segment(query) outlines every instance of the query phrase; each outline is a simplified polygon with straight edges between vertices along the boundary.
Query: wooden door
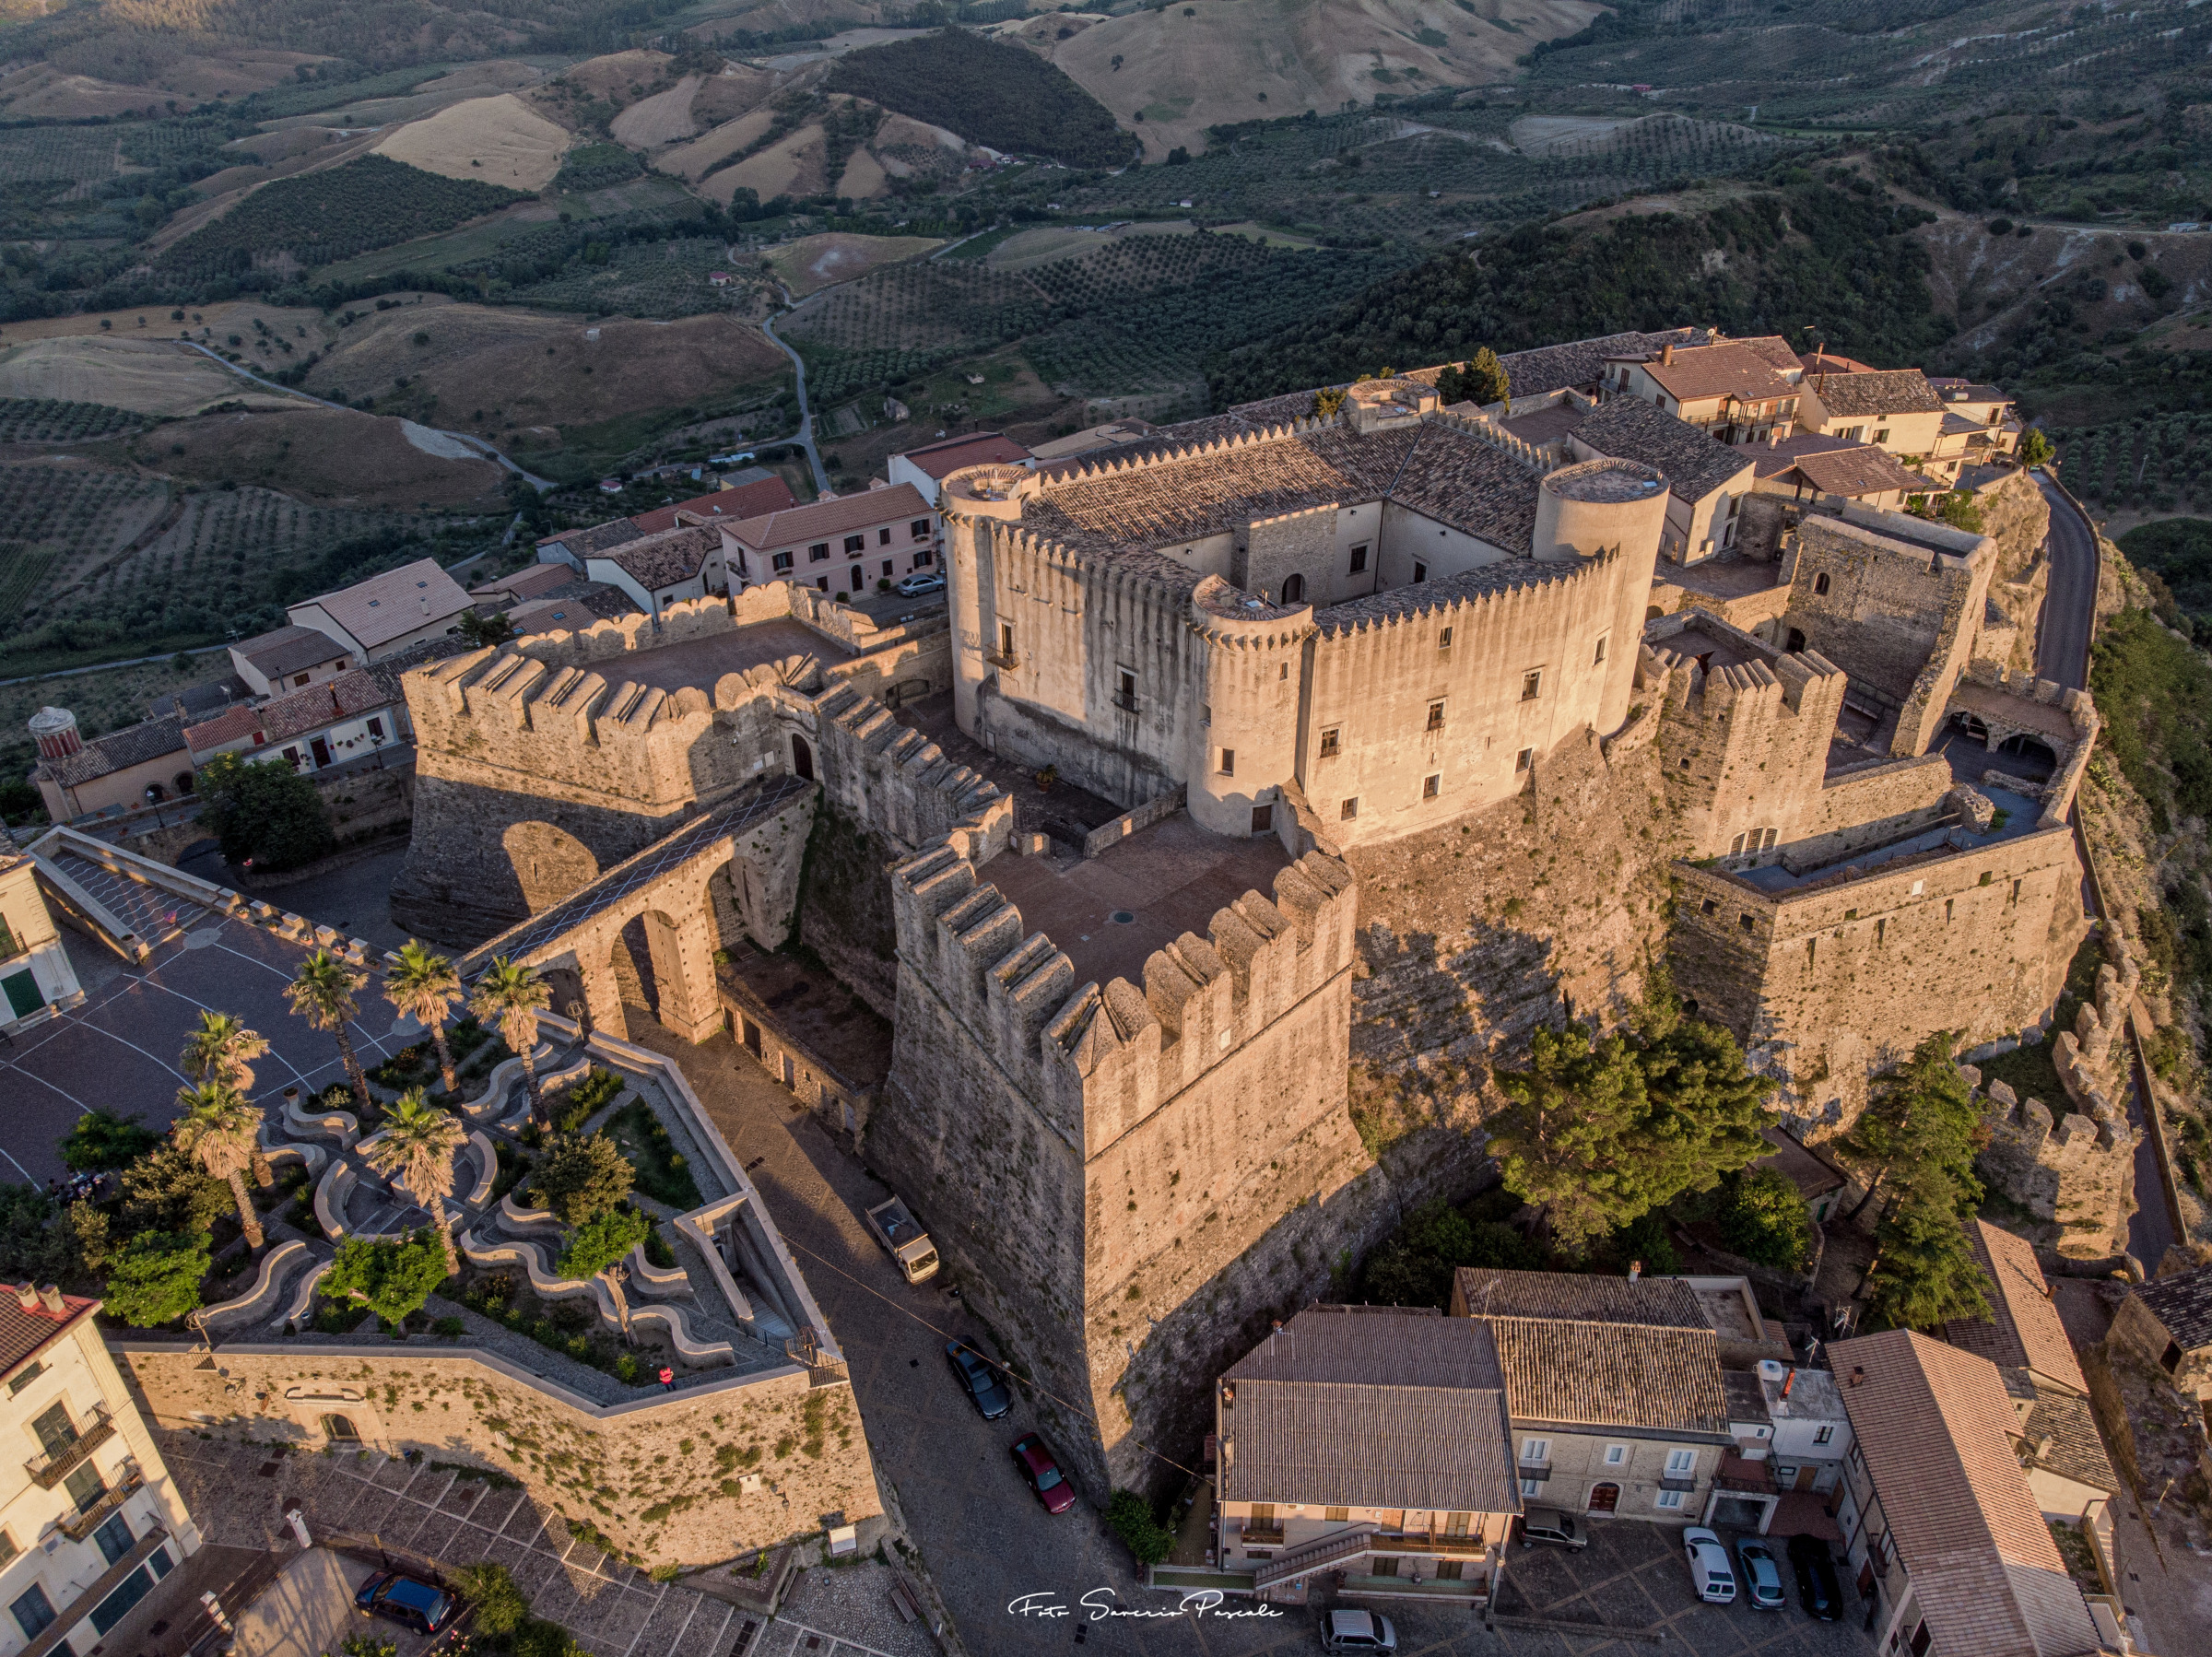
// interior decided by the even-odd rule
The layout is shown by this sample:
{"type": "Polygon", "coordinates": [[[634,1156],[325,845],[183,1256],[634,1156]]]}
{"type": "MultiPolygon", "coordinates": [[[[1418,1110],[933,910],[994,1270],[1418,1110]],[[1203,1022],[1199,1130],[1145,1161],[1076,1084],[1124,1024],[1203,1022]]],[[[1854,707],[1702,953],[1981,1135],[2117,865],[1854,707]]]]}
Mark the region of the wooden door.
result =
{"type": "Polygon", "coordinates": [[[1587,1511],[1594,1513],[1610,1513],[1616,1511],[1619,1497],[1619,1486],[1606,1481],[1596,1486],[1591,1491],[1587,1511]]]}

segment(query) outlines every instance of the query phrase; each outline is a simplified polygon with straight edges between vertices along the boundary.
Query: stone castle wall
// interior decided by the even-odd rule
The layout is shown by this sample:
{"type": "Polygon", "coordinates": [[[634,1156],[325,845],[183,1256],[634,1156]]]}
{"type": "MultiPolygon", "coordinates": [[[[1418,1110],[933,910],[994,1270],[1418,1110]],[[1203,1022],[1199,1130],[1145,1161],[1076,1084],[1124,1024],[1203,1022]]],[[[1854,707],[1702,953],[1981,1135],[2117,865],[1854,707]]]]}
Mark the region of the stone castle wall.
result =
{"type": "Polygon", "coordinates": [[[2056,1252],[2071,1257],[2100,1259],[2126,1252],[2128,1217],[2134,1212],[2135,1153],[2143,1130],[2130,1127],[2123,1115],[2096,1116],[2069,1110],[2054,1111],[2038,1099],[2019,1099],[2005,1082],[1991,1082],[1978,1099],[1988,1142],[1976,1156],[1976,1170],[1985,1181],[2041,1219],[2063,1228],[2056,1252]]]}
{"type": "Polygon", "coordinates": [[[1847,667],[1854,689],[1889,709],[1904,707],[1934,659],[1942,659],[1953,679],[1971,644],[1995,558],[1994,544],[1934,524],[1885,513],[1860,513],[1854,510],[1849,521],[1814,514],[1804,516],[1784,553],[1783,578],[1791,592],[1783,627],[1802,632],[1810,648],[1847,667]],[[1900,546],[1881,537],[1889,522],[1914,539],[1900,546]],[[1959,543],[1958,551],[1922,549],[1922,539],[1959,543]]]}
{"type": "Polygon", "coordinates": [[[797,1366],[611,1406],[600,1406],[473,1350],[225,1344],[212,1359],[200,1348],[124,1340],[112,1346],[142,1413],[157,1426],[321,1448],[330,1444],[322,1419],[343,1415],[368,1446],[394,1454],[415,1450],[429,1459],[487,1468],[521,1481],[541,1513],[585,1520],[650,1565],[701,1565],[821,1531],[823,1514],[841,1511],[850,1523],[883,1511],[850,1383],[817,1384],[797,1366]]]}

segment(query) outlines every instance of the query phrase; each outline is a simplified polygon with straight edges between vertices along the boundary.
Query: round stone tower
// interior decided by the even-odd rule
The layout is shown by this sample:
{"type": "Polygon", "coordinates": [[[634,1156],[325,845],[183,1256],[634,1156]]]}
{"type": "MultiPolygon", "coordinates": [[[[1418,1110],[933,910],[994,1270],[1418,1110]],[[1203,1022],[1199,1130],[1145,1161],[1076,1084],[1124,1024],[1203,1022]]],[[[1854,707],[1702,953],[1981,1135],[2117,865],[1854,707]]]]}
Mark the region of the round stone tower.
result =
{"type": "Polygon", "coordinates": [[[1271,605],[1210,574],[1199,582],[1192,597],[1189,624],[1205,642],[1204,701],[1193,736],[1185,802],[1191,816],[1210,831],[1239,838],[1272,829],[1281,785],[1295,780],[1304,644],[1315,630],[1311,605],[1271,605]]]}
{"type": "Polygon", "coordinates": [[[1646,464],[1603,457],[1563,467],[1547,474],[1541,481],[1531,547],[1534,558],[1552,561],[1612,555],[1610,564],[1593,575],[1602,584],[1592,596],[1606,640],[1605,678],[1597,724],[1602,734],[1615,731],[1626,721],[1632,699],[1633,677],[1645,609],[1666,516],[1668,485],[1663,474],[1646,464]]]}
{"type": "Polygon", "coordinates": [[[84,746],[73,711],[53,707],[44,707],[28,722],[28,727],[34,739],[40,756],[45,760],[58,760],[80,751],[84,746]]]}

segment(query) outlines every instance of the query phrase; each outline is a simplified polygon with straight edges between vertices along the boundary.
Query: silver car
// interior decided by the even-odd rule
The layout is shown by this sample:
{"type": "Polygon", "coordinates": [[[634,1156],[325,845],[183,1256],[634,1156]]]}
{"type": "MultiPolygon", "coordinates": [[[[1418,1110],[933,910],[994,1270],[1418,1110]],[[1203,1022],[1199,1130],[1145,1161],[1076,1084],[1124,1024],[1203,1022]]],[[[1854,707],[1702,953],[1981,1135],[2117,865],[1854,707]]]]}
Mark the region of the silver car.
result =
{"type": "Polygon", "coordinates": [[[1322,1642],[1324,1651],[1335,1653],[1395,1653],[1397,1647],[1394,1628],[1387,1618],[1361,1610],[1335,1610],[1325,1614],[1322,1623],[1322,1642]]]}

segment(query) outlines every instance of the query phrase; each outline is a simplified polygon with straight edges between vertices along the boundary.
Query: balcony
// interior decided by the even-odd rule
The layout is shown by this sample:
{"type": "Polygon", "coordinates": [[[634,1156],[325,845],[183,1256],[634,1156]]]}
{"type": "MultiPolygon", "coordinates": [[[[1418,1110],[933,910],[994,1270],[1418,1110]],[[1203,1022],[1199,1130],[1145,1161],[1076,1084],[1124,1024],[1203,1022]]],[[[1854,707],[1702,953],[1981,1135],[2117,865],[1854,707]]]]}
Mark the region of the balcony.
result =
{"type": "Polygon", "coordinates": [[[1552,1465],[1547,1461],[1541,1463],[1524,1462],[1517,1464],[1516,1476],[1522,1480],[1548,1481],[1552,1475],[1552,1465]]]}
{"type": "Polygon", "coordinates": [[[97,1448],[112,1437],[115,1429],[106,1407],[99,1407],[74,1442],[45,1457],[31,1459],[25,1463],[32,1480],[42,1488],[50,1490],[57,1487],[67,1475],[87,1460],[97,1448]]]}
{"type": "Polygon", "coordinates": [[[1416,1533],[1376,1534],[1371,1541],[1371,1551],[1380,1555],[1406,1555],[1447,1558],[1482,1558],[1488,1551],[1488,1545],[1477,1535],[1433,1535],[1416,1533]]]}
{"type": "Polygon", "coordinates": [[[1139,711],[1139,700],[1135,695],[1126,693],[1115,693],[1112,699],[1112,705],[1117,709],[1124,711],[1133,713],[1139,711]]]}
{"type": "Polygon", "coordinates": [[[1241,1533],[1241,1545],[1245,1546],[1280,1546],[1285,1540],[1285,1531],[1280,1522],[1257,1526],[1248,1524],[1241,1533]]]}
{"type": "Polygon", "coordinates": [[[983,659],[988,665],[1004,670],[1011,670],[1018,667],[1022,658],[1018,651],[992,651],[985,652],[983,659]]]}
{"type": "Polygon", "coordinates": [[[144,1477],[135,1465],[127,1465],[120,1483],[73,1517],[59,1522],[58,1528],[73,1541],[82,1542],[132,1495],[144,1487],[144,1477]]]}

